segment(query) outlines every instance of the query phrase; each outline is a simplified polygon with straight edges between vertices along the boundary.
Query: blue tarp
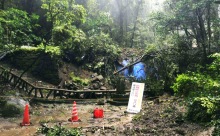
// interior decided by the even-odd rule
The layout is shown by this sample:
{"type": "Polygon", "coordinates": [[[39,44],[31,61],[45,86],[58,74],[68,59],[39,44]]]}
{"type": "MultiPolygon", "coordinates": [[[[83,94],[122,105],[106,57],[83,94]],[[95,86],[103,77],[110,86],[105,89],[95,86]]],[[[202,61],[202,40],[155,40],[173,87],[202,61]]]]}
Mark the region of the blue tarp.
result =
{"type": "Polygon", "coordinates": [[[142,80],[146,79],[145,64],[141,62],[138,63],[133,66],[132,75],[138,80],[142,80]]]}
{"type": "MultiPolygon", "coordinates": [[[[123,72],[125,77],[129,77],[129,71],[127,67],[123,72]]],[[[127,60],[123,60],[122,64],[124,67],[128,65],[129,63],[129,61],[127,60]]]]}
{"type": "MultiPolygon", "coordinates": [[[[136,64],[132,66],[131,65],[132,69],[130,73],[129,74],[129,69],[127,68],[121,72],[119,73],[122,74],[126,77],[132,76],[136,78],[136,80],[145,80],[147,76],[146,73],[145,68],[145,64],[141,62],[140,62],[136,64]]],[[[126,66],[130,63],[129,62],[128,60],[123,60],[122,65],[125,67],[126,66]]],[[[121,66],[116,66],[117,70],[121,70],[119,69],[124,68],[121,66]]]]}

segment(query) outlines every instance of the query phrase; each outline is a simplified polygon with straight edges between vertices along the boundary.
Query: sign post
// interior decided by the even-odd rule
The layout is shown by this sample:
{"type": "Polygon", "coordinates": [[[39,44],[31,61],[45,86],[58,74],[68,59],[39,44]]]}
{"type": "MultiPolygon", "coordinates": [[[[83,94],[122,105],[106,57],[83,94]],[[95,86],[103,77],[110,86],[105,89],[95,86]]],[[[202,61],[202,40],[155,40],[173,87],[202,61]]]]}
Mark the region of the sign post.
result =
{"type": "Polygon", "coordinates": [[[141,109],[143,95],[144,89],[145,84],[143,83],[132,82],[132,85],[130,93],[129,101],[128,103],[127,112],[132,113],[139,113],[141,109]]]}

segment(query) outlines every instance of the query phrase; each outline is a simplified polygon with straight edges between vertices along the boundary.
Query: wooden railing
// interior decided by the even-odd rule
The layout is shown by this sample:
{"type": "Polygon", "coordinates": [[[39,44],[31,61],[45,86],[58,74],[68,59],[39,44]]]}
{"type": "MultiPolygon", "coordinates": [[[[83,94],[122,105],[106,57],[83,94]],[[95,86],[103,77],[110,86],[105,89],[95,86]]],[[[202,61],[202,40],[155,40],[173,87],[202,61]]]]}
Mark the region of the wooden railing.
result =
{"type": "Polygon", "coordinates": [[[20,89],[25,92],[28,96],[32,97],[39,98],[53,99],[57,97],[62,99],[67,98],[76,98],[81,94],[85,95],[83,96],[87,98],[95,97],[93,96],[99,94],[102,96],[111,95],[111,94],[116,92],[116,90],[70,90],[64,89],[54,88],[38,87],[32,84],[8,70],[1,66],[0,67],[0,77],[4,80],[8,82],[15,87],[19,88],[20,89]]]}

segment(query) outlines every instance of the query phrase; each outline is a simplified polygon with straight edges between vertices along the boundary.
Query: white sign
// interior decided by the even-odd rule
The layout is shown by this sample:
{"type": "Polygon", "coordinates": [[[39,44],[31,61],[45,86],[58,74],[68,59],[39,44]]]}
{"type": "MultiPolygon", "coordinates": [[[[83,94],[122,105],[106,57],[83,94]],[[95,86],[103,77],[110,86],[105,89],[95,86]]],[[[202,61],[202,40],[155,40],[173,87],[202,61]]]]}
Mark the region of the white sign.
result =
{"type": "Polygon", "coordinates": [[[143,95],[144,89],[145,84],[143,83],[132,82],[132,86],[131,88],[129,100],[127,110],[127,112],[132,113],[136,113],[140,112],[141,108],[143,95]]]}

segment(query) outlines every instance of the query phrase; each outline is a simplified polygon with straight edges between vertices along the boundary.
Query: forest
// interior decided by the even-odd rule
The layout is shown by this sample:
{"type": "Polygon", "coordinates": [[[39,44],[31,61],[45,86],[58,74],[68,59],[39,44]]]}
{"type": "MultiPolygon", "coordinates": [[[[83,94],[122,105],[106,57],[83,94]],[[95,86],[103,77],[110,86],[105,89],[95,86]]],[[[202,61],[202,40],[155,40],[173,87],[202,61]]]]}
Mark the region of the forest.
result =
{"type": "MultiPolygon", "coordinates": [[[[219,10],[220,6],[220,1],[212,0],[156,0],[154,1],[148,0],[47,0],[0,0],[0,64],[11,64],[18,69],[23,70],[22,77],[24,73],[29,72],[36,77],[55,86],[64,87],[63,83],[66,78],[61,79],[56,71],[65,64],[73,64],[81,69],[102,75],[110,88],[118,83],[114,79],[122,78],[130,81],[145,83],[145,95],[149,97],[156,97],[168,94],[182,100],[186,107],[186,112],[181,119],[206,126],[213,126],[214,128],[212,135],[216,136],[220,135],[220,75],[220,14],[219,10]],[[145,64],[146,79],[137,80],[131,74],[128,78],[121,76],[124,74],[113,74],[118,71],[114,64],[128,58],[130,61],[127,66],[128,70],[133,67],[132,63],[139,59],[145,64]]],[[[72,88],[79,89],[84,86],[88,85],[88,81],[78,77],[77,70],[68,75],[78,84],[72,88]]],[[[5,95],[2,91],[0,95],[5,95]]]]}

